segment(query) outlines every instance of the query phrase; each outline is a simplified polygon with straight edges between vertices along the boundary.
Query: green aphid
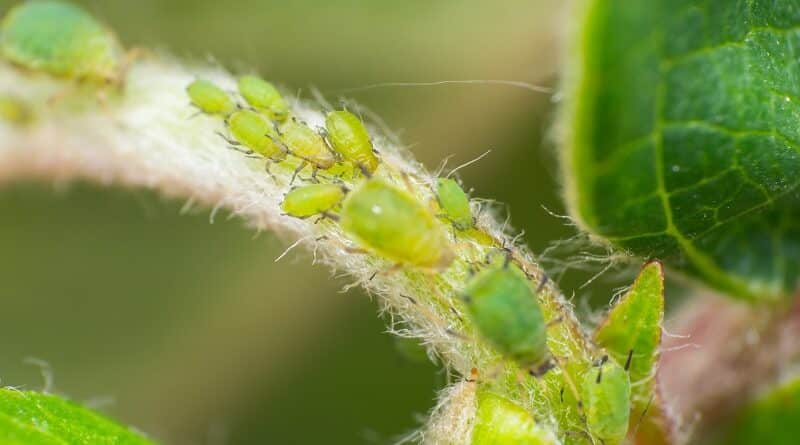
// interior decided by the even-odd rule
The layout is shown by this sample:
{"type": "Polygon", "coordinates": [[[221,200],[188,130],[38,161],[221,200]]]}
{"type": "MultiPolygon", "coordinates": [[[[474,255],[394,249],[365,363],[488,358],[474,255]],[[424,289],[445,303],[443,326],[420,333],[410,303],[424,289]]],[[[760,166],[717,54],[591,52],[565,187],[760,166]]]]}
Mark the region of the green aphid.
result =
{"type": "Polygon", "coordinates": [[[122,82],[124,67],[124,52],[114,33],[78,6],[58,1],[29,1],[12,8],[0,23],[0,55],[7,60],[19,66],[29,69],[44,72],[57,77],[101,84],[117,84],[122,82]]]}
{"type": "Polygon", "coordinates": [[[8,122],[15,125],[23,125],[31,121],[33,116],[30,107],[22,101],[14,97],[8,96],[0,96],[0,120],[8,122]]]}
{"type": "Polygon", "coordinates": [[[323,214],[331,210],[341,203],[347,193],[347,189],[343,186],[335,184],[312,184],[304,186],[296,187],[287,193],[282,204],[282,209],[288,215],[300,218],[306,218],[314,215],[323,214]]]}
{"type": "Polygon", "coordinates": [[[274,140],[277,136],[275,129],[267,119],[259,113],[249,110],[237,110],[230,115],[226,120],[229,131],[234,140],[228,142],[236,146],[242,146],[264,157],[274,161],[280,161],[286,158],[286,154],[278,144],[274,140]]]}
{"type": "Polygon", "coordinates": [[[289,107],[278,90],[272,84],[257,76],[251,75],[242,76],[238,81],[238,90],[247,103],[257,110],[266,114],[272,119],[279,121],[285,120],[289,114],[289,107]]]}
{"type": "Polygon", "coordinates": [[[437,200],[445,218],[451,222],[456,229],[461,230],[466,230],[474,226],[474,218],[470,206],[469,198],[457,181],[449,178],[438,178],[436,181],[436,194],[437,200]]]}
{"type": "Polygon", "coordinates": [[[199,79],[189,84],[186,90],[189,97],[193,105],[206,114],[214,114],[226,116],[236,110],[236,105],[231,97],[219,87],[210,81],[199,79]]]}
{"type": "Polygon", "coordinates": [[[607,445],[613,445],[621,443],[627,435],[631,405],[631,386],[627,368],[630,362],[630,356],[624,369],[614,361],[604,357],[598,365],[587,370],[584,374],[581,381],[581,398],[589,435],[607,445]]]}
{"type": "Polygon", "coordinates": [[[348,195],[343,204],[340,216],[340,226],[344,233],[359,243],[363,248],[400,265],[409,265],[425,269],[444,270],[451,264],[454,258],[454,253],[439,222],[433,214],[413,196],[377,178],[368,180],[359,188],[348,195]]]}
{"type": "Polygon", "coordinates": [[[486,391],[479,391],[477,395],[477,409],[472,432],[471,445],[493,445],[504,444],[527,445],[554,445],[558,442],[552,433],[537,424],[530,412],[505,397],[486,391]]]}
{"type": "Polygon", "coordinates": [[[344,110],[329,112],[326,117],[326,127],[327,137],[332,148],[345,160],[350,162],[367,174],[373,173],[377,168],[380,161],[376,157],[370,137],[365,127],[360,119],[352,113],[344,110]]]}
{"type": "Polygon", "coordinates": [[[546,342],[547,338],[547,327],[536,294],[524,273],[513,265],[507,263],[503,265],[492,265],[478,273],[469,280],[462,294],[469,313],[480,334],[493,345],[501,354],[515,360],[535,374],[543,373],[549,368],[550,358],[546,342]]]}
{"type": "Polygon", "coordinates": [[[280,139],[285,145],[290,154],[301,159],[303,162],[299,165],[295,171],[295,176],[309,163],[313,168],[312,177],[315,177],[318,169],[327,169],[333,166],[336,161],[334,154],[330,151],[321,135],[303,123],[293,118],[286,120],[279,128],[280,139]]]}

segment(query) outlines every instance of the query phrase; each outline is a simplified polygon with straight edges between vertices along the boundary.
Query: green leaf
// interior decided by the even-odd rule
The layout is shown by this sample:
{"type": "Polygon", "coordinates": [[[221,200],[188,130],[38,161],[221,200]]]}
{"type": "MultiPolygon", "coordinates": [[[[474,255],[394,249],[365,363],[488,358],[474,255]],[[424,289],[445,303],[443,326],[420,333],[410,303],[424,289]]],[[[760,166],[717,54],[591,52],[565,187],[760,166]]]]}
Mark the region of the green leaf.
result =
{"type": "Polygon", "coordinates": [[[139,434],[74,403],[52,395],[10,389],[0,388],[0,442],[4,445],[152,445],[154,444],[139,434]]]}
{"type": "Polygon", "coordinates": [[[794,291],[800,268],[800,79],[800,9],[794,0],[586,0],[585,16],[580,24],[565,87],[568,100],[563,112],[565,150],[564,171],[571,211],[585,229],[639,256],[659,258],[729,294],[750,300],[779,299],[794,291]]]}
{"type": "Polygon", "coordinates": [[[596,330],[594,336],[596,344],[601,345],[618,364],[625,364],[630,352],[631,358],[629,369],[630,380],[632,384],[631,422],[637,427],[639,421],[652,404],[654,396],[655,368],[658,361],[664,311],[664,295],[663,268],[659,262],[650,262],[644,266],[629,291],[616,303],[596,330]]]}
{"type": "Polygon", "coordinates": [[[744,409],[731,424],[730,430],[725,434],[723,439],[716,442],[721,445],[746,445],[759,444],[782,445],[796,444],[800,435],[800,378],[795,378],[764,394],[744,409]]]}

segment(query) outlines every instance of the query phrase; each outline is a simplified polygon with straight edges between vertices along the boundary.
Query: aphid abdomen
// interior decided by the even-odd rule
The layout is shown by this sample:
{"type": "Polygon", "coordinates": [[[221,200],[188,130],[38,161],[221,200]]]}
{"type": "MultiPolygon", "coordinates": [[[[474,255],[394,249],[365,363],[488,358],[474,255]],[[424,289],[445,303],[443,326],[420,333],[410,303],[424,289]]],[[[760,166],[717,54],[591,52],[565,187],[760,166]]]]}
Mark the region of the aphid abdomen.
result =
{"type": "Polygon", "coordinates": [[[554,445],[558,442],[551,432],[537,424],[530,412],[505,397],[484,390],[477,393],[477,407],[470,445],[495,445],[504,444],[527,445],[554,445]]]}
{"type": "Polygon", "coordinates": [[[323,138],[315,131],[306,125],[294,119],[289,119],[280,126],[280,138],[291,154],[311,164],[316,168],[327,169],[333,166],[336,160],[333,154],[328,148],[323,138]]]}
{"type": "Polygon", "coordinates": [[[279,121],[285,120],[289,114],[289,107],[278,90],[272,84],[257,76],[251,75],[247,75],[240,78],[238,82],[238,88],[241,95],[252,107],[266,114],[272,119],[279,121]]]}
{"type": "Polygon", "coordinates": [[[366,248],[387,259],[402,264],[406,264],[429,269],[445,269],[452,261],[454,256],[448,241],[435,217],[411,195],[378,179],[370,179],[358,189],[350,194],[343,204],[340,216],[340,226],[345,233],[366,248]]]}
{"type": "Polygon", "coordinates": [[[275,131],[270,122],[263,116],[255,112],[248,110],[239,110],[230,115],[227,121],[229,130],[234,139],[254,152],[259,154],[267,158],[278,161],[283,159],[287,156],[274,141],[275,131]]]}
{"type": "Polygon", "coordinates": [[[546,325],[536,296],[524,274],[511,264],[506,267],[493,266],[478,273],[469,281],[464,291],[464,295],[469,313],[481,335],[497,348],[500,353],[517,361],[524,366],[536,366],[545,362],[549,356],[546,341],[546,325]]]}
{"type": "Polygon", "coordinates": [[[448,178],[438,178],[436,182],[436,195],[440,206],[443,211],[446,218],[450,220],[457,229],[465,230],[470,228],[475,224],[470,206],[469,198],[462,188],[455,180],[448,178]]]}
{"type": "Polygon", "coordinates": [[[613,445],[621,443],[627,435],[629,425],[631,390],[629,376],[625,369],[612,360],[607,360],[599,366],[592,367],[584,373],[581,383],[581,397],[588,430],[593,437],[601,440],[605,445],[613,445]]]}
{"type": "Polygon", "coordinates": [[[236,109],[236,105],[229,95],[216,85],[209,81],[199,79],[194,81],[187,86],[187,93],[193,105],[194,105],[204,113],[211,114],[227,115],[231,113],[236,109]]]}
{"type": "Polygon", "coordinates": [[[292,189],[286,196],[282,204],[282,209],[289,215],[300,218],[304,218],[329,211],[338,205],[345,198],[346,190],[342,186],[334,184],[311,184],[292,189]]]}
{"type": "Polygon", "coordinates": [[[343,110],[330,112],[326,115],[326,129],[328,137],[333,149],[345,159],[368,173],[372,173],[377,169],[379,162],[373,151],[373,146],[368,133],[360,119],[352,113],[343,110]]]}
{"type": "Polygon", "coordinates": [[[122,57],[123,51],[114,34],[81,8],[70,4],[57,1],[24,2],[11,9],[0,24],[0,55],[13,63],[28,69],[42,71],[54,76],[72,79],[80,79],[100,83],[118,80],[122,69],[122,57]]]}

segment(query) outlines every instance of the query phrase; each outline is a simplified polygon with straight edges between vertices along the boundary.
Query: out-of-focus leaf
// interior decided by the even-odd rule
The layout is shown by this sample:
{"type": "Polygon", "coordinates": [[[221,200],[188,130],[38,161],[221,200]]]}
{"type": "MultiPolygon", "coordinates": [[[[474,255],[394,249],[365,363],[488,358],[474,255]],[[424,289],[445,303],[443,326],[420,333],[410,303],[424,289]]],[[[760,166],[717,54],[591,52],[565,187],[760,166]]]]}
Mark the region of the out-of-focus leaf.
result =
{"type": "Polygon", "coordinates": [[[716,443],[720,445],[750,445],[754,444],[787,445],[797,444],[800,436],[800,378],[794,378],[767,392],[747,406],[731,424],[729,431],[716,443]]]}
{"type": "Polygon", "coordinates": [[[800,138],[800,9],[794,0],[588,0],[565,90],[569,101],[564,113],[565,161],[571,211],[584,228],[614,244],[645,257],[656,257],[732,295],[753,300],[777,300],[793,293],[800,270],[800,138]]]}
{"type": "Polygon", "coordinates": [[[8,389],[0,389],[0,444],[9,445],[153,445],[153,443],[137,433],[74,403],[52,395],[8,389]]]}

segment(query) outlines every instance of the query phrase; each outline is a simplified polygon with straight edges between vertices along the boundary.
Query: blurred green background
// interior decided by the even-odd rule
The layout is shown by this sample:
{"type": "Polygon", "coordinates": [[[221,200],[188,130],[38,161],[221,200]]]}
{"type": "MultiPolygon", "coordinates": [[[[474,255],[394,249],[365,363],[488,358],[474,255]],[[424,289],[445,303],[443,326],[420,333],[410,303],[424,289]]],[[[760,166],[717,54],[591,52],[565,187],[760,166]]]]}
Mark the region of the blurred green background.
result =
{"type": "MultiPolygon", "coordinates": [[[[418,425],[446,379],[434,364],[411,364],[398,355],[382,321],[376,317],[377,305],[360,291],[338,292],[345,283],[320,266],[312,267],[309,253],[293,252],[278,264],[273,261],[289,243],[264,233],[257,238],[239,222],[219,214],[211,225],[208,211],[179,212],[183,202],[166,201],[146,191],[106,190],[83,184],[16,184],[0,189],[0,376],[3,384],[40,389],[39,369],[24,362],[29,356],[51,363],[58,392],[91,404],[169,444],[387,443],[418,425]]],[[[343,90],[383,82],[418,82],[465,79],[510,79],[554,86],[560,38],[564,27],[562,2],[556,0],[366,1],[362,0],[84,1],[78,1],[117,30],[125,44],[162,48],[183,58],[216,60],[232,69],[254,69],[306,97],[313,86],[334,100],[343,90]]],[[[514,226],[527,232],[526,239],[535,252],[573,232],[563,221],[547,214],[541,206],[564,213],[559,197],[556,164],[549,133],[554,117],[554,100],[548,95],[497,85],[450,85],[435,87],[393,87],[350,92],[346,95],[380,114],[431,170],[451,154],[451,167],[469,160],[491,148],[492,154],[460,175],[476,197],[489,197],[509,204],[514,226]]],[[[606,303],[610,284],[593,291],[606,303]]],[[[581,277],[562,283],[569,294],[581,277]]],[[[0,11],[16,2],[1,0],[0,11]]],[[[578,301],[590,294],[578,289],[578,301]]]]}

